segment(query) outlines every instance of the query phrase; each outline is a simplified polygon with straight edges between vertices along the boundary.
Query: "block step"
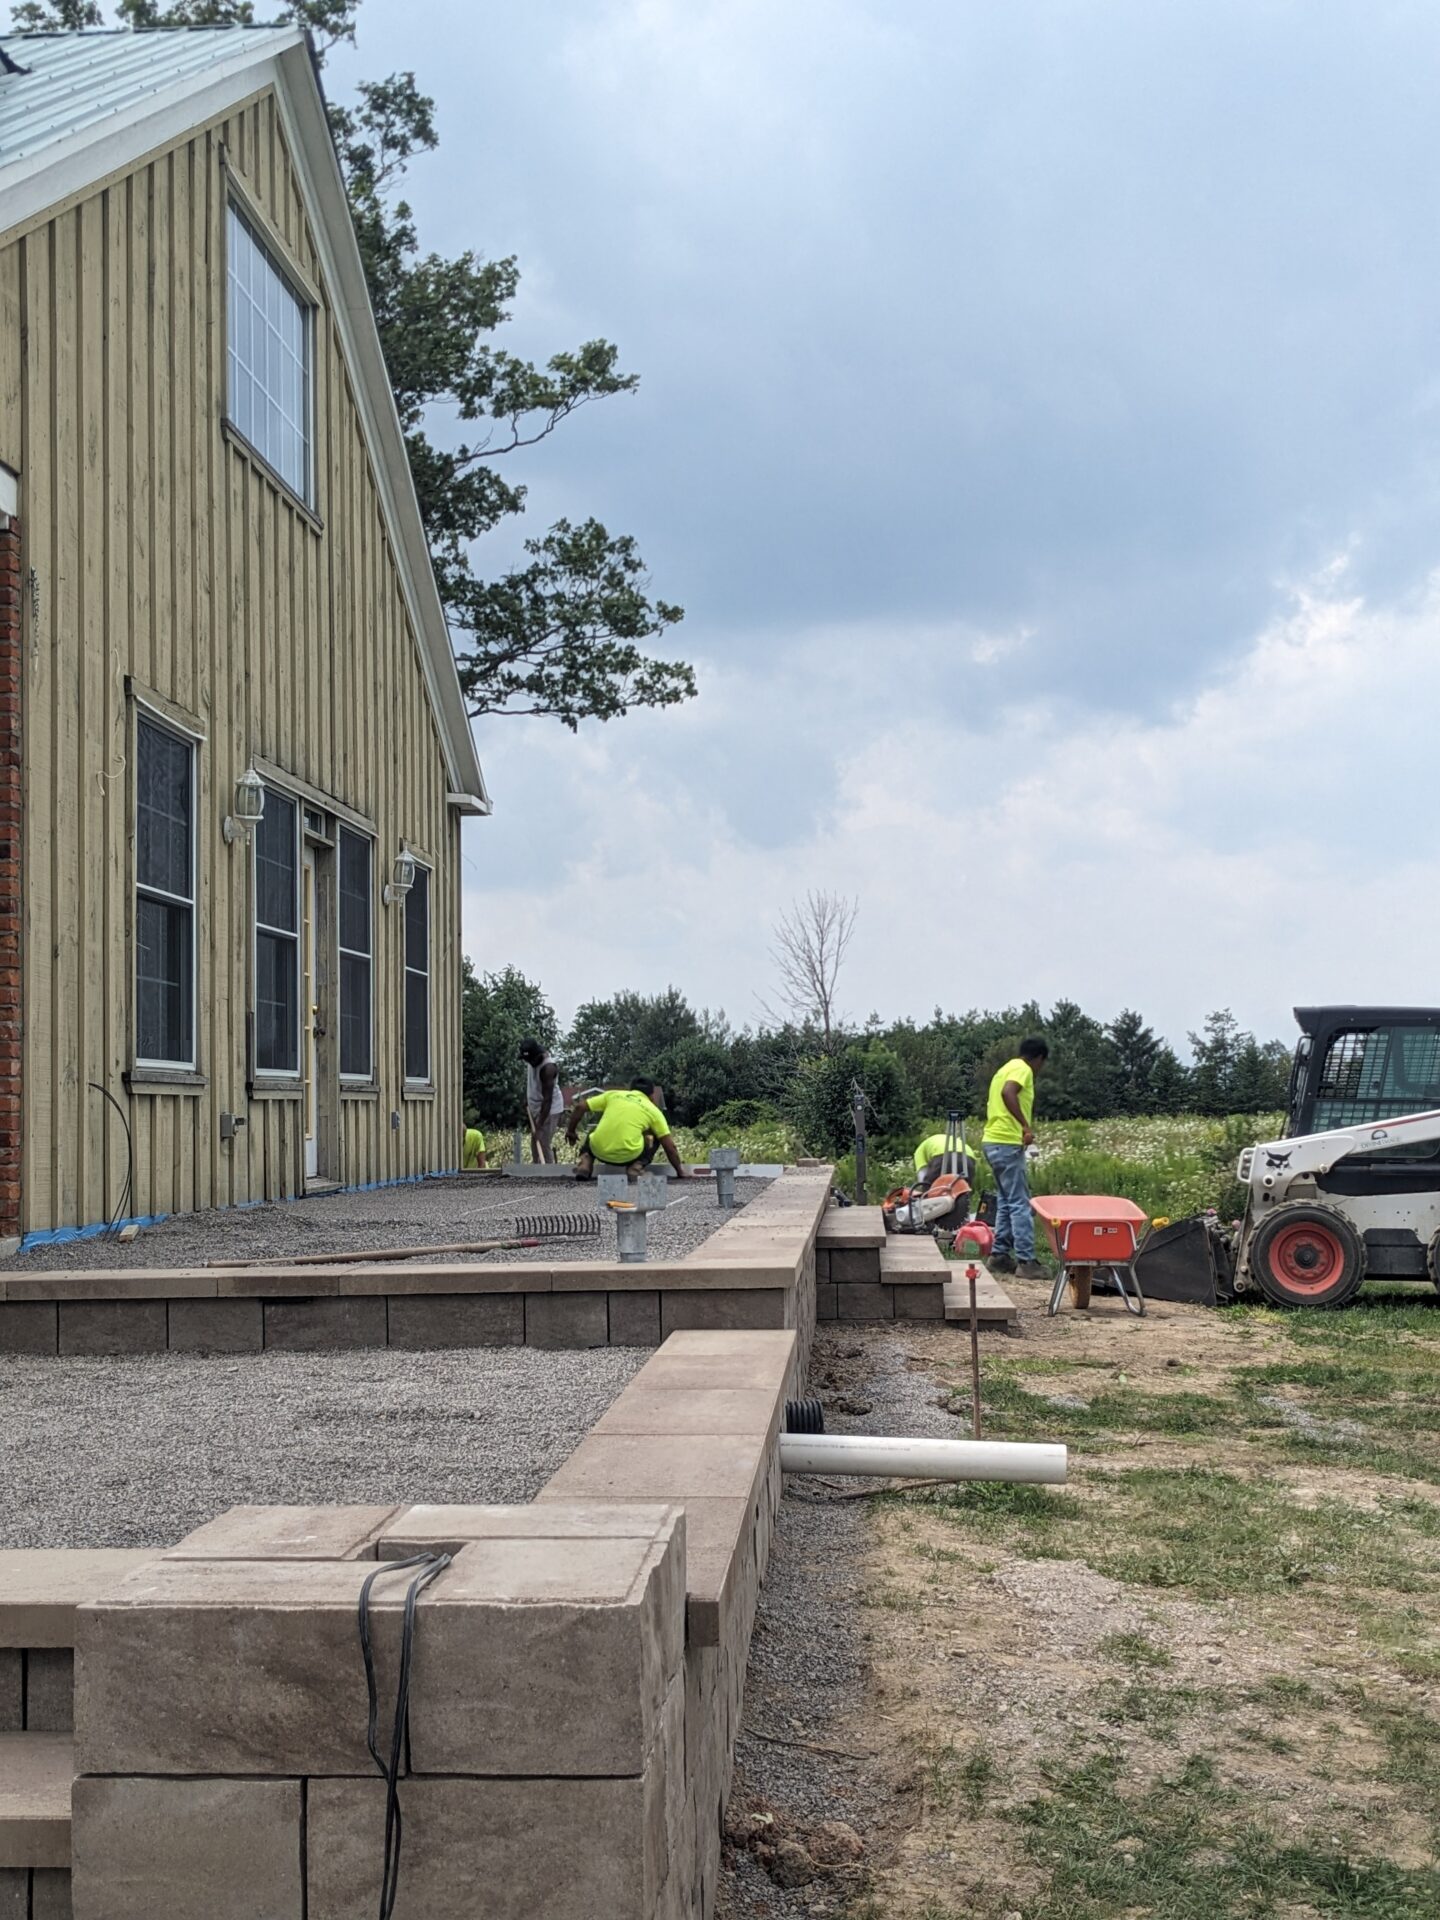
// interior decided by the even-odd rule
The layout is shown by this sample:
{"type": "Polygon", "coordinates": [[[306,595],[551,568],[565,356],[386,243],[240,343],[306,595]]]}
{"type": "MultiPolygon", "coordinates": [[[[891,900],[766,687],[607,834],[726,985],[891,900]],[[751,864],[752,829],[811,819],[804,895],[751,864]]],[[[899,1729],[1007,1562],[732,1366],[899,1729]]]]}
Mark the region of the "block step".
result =
{"type": "MultiPolygon", "coordinates": [[[[976,1262],[978,1273],[976,1288],[976,1307],[977,1321],[982,1324],[1019,1323],[1019,1309],[983,1263],[976,1262]]],[[[944,1291],[946,1322],[969,1324],[969,1287],[964,1275],[967,1262],[949,1263],[956,1277],[946,1281],[944,1291]]]]}
{"type": "Polygon", "coordinates": [[[888,1284],[932,1283],[950,1278],[952,1267],[933,1238],[928,1235],[890,1236],[880,1250],[880,1277],[888,1284]]]}
{"type": "Polygon", "coordinates": [[[43,1649],[74,1648],[76,1607],[90,1601],[139,1566],[154,1558],[154,1551],[142,1549],[0,1549],[0,1648],[43,1649]]]}
{"type": "Polygon", "coordinates": [[[67,1735],[21,1733],[0,1735],[0,1868],[69,1868],[71,1853],[71,1798],[74,1775],[73,1740],[67,1735]]]}
{"type": "Polygon", "coordinates": [[[884,1245],[887,1238],[883,1209],[876,1207],[829,1208],[821,1216],[817,1237],[817,1246],[823,1249],[875,1249],[884,1245]]]}

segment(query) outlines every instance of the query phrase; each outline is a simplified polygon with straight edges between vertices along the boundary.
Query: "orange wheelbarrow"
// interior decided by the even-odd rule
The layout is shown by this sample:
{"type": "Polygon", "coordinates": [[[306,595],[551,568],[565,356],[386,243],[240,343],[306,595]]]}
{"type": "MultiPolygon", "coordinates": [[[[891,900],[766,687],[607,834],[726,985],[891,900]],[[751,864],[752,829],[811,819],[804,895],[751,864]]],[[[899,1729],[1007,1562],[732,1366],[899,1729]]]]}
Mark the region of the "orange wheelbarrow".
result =
{"type": "Polygon", "coordinates": [[[1052,1318],[1058,1311],[1067,1281],[1076,1307],[1088,1308],[1096,1268],[1109,1269],[1128,1312],[1142,1317],[1147,1309],[1133,1264],[1149,1223],[1145,1212],[1131,1201],[1115,1197],[1066,1195],[1032,1197],[1031,1208],[1061,1266],[1046,1310],[1052,1318]]]}

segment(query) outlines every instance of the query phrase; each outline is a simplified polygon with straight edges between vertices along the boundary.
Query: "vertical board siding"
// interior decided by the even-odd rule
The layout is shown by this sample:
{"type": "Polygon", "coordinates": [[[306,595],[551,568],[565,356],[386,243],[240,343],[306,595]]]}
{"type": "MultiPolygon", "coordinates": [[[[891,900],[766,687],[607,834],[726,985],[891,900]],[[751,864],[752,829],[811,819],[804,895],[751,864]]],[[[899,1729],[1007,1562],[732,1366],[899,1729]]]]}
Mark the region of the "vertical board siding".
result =
{"type": "MultiPolygon", "coordinates": [[[[455,1165],[459,1130],[459,824],[448,811],[443,756],[314,240],[273,100],[268,93],[0,249],[0,458],[21,473],[22,566],[34,569],[40,601],[27,635],[24,1215],[28,1231],[95,1223],[114,1212],[127,1174],[124,1133],[93,1081],[125,1107],[135,1140],[131,1213],[163,1212],[288,1196],[303,1190],[303,1109],[298,1099],[247,1097],[246,1016],[252,1004],[250,849],[221,837],[235,778],[257,756],[376,822],[373,973],[376,1097],[343,1099],[328,1177],[356,1185],[455,1165]],[[201,1089],[128,1091],[134,1032],[132,703],[127,680],[189,717],[203,737],[197,755],[196,1043],[201,1089]],[[323,298],[314,323],[314,462],[320,530],[225,436],[226,163],[323,298]],[[381,890],[402,838],[432,858],[432,1056],[438,1092],[432,1101],[403,1098],[403,910],[381,905],[381,890]],[[224,1111],[248,1122],[232,1143],[219,1139],[224,1111]]],[[[338,975],[332,951],[321,988],[338,1061],[338,975]]]]}

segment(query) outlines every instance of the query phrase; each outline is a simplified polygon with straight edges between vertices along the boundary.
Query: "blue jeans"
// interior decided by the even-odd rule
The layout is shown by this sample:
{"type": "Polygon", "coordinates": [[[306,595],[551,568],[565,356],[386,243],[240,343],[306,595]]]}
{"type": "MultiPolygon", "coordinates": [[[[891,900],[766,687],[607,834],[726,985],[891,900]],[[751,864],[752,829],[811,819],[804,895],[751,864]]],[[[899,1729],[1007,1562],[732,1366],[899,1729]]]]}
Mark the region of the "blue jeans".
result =
{"type": "Polygon", "coordinates": [[[998,1189],[994,1249],[995,1254],[1011,1253],[1020,1261],[1033,1261],[1035,1253],[1034,1231],[1027,1177],[1025,1150],[1021,1145],[986,1142],[982,1150],[995,1175],[998,1189]]]}

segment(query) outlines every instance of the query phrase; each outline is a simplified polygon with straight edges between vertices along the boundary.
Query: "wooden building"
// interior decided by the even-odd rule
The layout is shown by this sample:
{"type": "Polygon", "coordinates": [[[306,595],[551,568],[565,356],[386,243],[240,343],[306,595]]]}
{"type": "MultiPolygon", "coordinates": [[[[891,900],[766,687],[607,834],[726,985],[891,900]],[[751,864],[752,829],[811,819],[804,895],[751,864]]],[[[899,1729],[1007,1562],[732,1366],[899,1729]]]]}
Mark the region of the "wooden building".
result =
{"type": "Polygon", "coordinates": [[[232,28],[0,37],[0,1234],[14,1236],[399,1179],[457,1166],[460,1148],[460,819],[489,811],[310,50],[297,29],[232,28]]]}

